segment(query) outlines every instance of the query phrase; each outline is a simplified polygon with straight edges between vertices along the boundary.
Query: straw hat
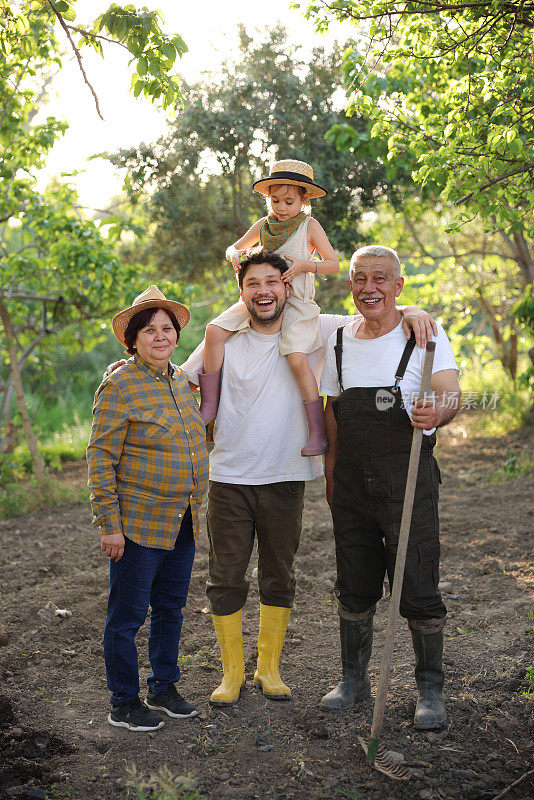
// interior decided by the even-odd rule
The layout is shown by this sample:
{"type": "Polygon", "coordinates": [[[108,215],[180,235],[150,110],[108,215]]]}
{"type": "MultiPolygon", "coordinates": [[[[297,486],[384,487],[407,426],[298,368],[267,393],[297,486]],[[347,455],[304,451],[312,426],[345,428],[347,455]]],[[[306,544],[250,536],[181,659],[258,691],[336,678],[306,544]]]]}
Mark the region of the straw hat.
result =
{"type": "Polygon", "coordinates": [[[253,189],[265,195],[268,195],[269,187],[275,184],[282,185],[290,185],[301,186],[306,188],[309,198],[316,198],[322,197],[328,194],[326,190],[313,182],[314,179],[312,167],[306,163],[301,161],[287,159],[275,162],[272,166],[269,177],[254,182],[253,189]]]}
{"type": "Polygon", "coordinates": [[[178,302],[166,299],[165,295],[160,291],[156,285],[151,285],[143,293],[136,297],[131,306],[115,315],[112,320],[112,325],[115,336],[122,345],[126,346],[124,334],[129,323],[133,316],[141,311],[151,308],[161,308],[173,313],[181,329],[187,325],[190,319],[190,313],[188,308],[184,305],[178,302]]]}

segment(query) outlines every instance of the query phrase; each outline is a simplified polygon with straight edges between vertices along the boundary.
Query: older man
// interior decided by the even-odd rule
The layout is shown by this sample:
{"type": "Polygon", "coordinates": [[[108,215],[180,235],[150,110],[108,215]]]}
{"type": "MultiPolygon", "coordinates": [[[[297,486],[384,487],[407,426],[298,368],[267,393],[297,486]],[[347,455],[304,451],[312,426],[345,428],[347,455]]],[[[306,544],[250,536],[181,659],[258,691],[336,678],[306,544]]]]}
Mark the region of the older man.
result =
{"type": "MultiPolygon", "coordinates": [[[[258,659],[254,682],[271,699],[282,700],[290,697],[290,688],[280,679],[279,662],[295,593],[293,562],[299,544],[305,482],[323,473],[321,457],[303,458],[300,453],[307,436],[306,422],[297,385],[286,358],[279,355],[282,315],[290,287],[282,279],[287,267],[285,260],[264,250],[252,254],[242,263],[239,278],[242,298],[250,314],[250,327],[226,342],[219,409],[214,434],[215,445],[210,457],[210,484],[207,515],[210,555],[207,593],[223,662],[224,678],[211,697],[211,704],[222,706],[236,703],[245,680],[243,659],[242,614],[249,588],[246,573],[256,535],[258,543],[258,579],[260,599],[260,627],[258,641],[258,659]]],[[[411,308],[408,320],[422,340],[431,333],[430,318],[425,313],[411,308]]],[[[320,334],[324,342],[339,325],[352,321],[353,317],[320,315],[320,334]]],[[[198,373],[202,366],[202,346],[198,347],[182,367],[192,382],[198,384],[198,373]]],[[[320,374],[325,351],[322,347],[309,355],[310,366],[316,375],[320,374]]]]}
{"type": "Polygon", "coordinates": [[[373,617],[382,592],[385,572],[392,584],[413,427],[422,428],[424,434],[399,613],[408,620],[416,658],[415,675],[419,695],[414,723],[417,729],[437,729],[445,724],[446,714],[442,694],[443,681],[442,654],[446,610],[438,589],[439,546],[438,499],[439,469],[432,455],[436,429],[450,421],[457,412],[460,395],[458,374],[451,346],[442,328],[438,327],[431,387],[434,395],[412,404],[412,396],[419,391],[424,353],[413,341],[407,342],[401,326],[402,316],[395,303],[404,285],[397,253],[388,247],[371,246],[356,251],[351,259],[350,284],[356,309],[364,316],[333,333],[328,342],[320,390],[327,395],[326,414],[328,446],[325,462],[328,501],[332,509],[337,561],[336,589],[340,622],[342,669],[342,682],[322,699],[321,704],[326,710],[343,711],[371,695],[367,668],[372,649],[373,617]]]}

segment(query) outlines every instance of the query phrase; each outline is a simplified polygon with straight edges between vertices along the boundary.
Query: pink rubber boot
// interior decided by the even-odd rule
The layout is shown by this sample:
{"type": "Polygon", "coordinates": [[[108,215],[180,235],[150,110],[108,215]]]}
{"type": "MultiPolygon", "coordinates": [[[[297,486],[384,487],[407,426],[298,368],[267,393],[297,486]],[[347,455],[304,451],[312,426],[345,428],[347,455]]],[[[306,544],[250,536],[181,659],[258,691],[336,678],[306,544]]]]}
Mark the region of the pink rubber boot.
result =
{"type": "Polygon", "coordinates": [[[302,456],[322,455],[326,449],[326,435],[324,419],[323,401],[320,397],[313,401],[303,401],[308,427],[309,434],[307,443],[301,451],[302,456]]]}
{"type": "Polygon", "coordinates": [[[221,369],[210,373],[199,372],[198,376],[201,396],[200,412],[206,425],[216,418],[220,397],[221,375],[221,369]]]}

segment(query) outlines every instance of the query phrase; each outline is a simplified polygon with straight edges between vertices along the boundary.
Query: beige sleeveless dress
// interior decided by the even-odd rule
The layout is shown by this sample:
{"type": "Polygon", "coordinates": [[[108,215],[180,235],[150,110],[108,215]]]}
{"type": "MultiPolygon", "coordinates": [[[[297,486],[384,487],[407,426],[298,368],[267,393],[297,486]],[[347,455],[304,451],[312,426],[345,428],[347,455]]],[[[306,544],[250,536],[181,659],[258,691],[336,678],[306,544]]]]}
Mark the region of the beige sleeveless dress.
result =
{"type": "MultiPolygon", "coordinates": [[[[292,281],[290,294],[285,306],[279,347],[282,355],[298,352],[308,354],[320,348],[323,344],[319,332],[319,319],[320,309],[314,300],[314,273],[301,273],[292,281]]],[[[311,256],[307,242],[307,234],[310,217],[307,217],[282,247],[274,251],[278,255],[309,261],[311,256]]],[[[250,316],[244,303],[240,300],[209,323],[229,331],[238,332],[249,328],[250,316]]]]}

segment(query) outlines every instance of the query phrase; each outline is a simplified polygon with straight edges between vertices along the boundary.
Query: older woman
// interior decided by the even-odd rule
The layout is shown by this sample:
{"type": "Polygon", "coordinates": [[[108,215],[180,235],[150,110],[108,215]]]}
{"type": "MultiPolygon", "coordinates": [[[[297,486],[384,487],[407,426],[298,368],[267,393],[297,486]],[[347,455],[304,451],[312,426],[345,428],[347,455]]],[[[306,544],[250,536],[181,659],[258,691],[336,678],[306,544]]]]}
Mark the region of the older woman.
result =
{"type": "Polygon", "coordinates": [[[110,559],[110,591],[104,638],[104,648],[108,687],[111,692],[110,724],[138,731],[153,731],[165,724],[156,710],[178,719],[195,716],[198,711],[177,692],[175,684],[179,679],[178,648],[195,549],[195,535],[198,529],[198,511],[207,480],[207,458],[204,425],[186,377],[170,363],[181,330],[190,320],[189,310],[178,302],[167,300],[156,286],[150,286],[132,305],[115,316],[112,322],[115,335],[133,357],[105,379],[95,394],[92,430],[87,451],[93,520],[101,536],[101,549],[110,559]],[[139,675],[135,637],[151,606],[149,645],[150,671],[146,704],[139,699],[139,675]]]}

